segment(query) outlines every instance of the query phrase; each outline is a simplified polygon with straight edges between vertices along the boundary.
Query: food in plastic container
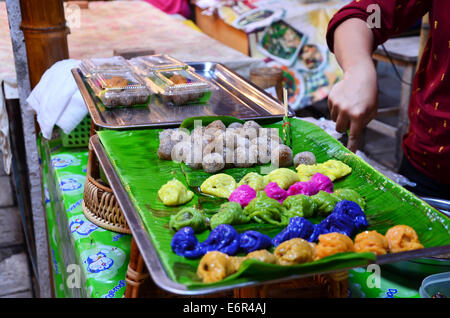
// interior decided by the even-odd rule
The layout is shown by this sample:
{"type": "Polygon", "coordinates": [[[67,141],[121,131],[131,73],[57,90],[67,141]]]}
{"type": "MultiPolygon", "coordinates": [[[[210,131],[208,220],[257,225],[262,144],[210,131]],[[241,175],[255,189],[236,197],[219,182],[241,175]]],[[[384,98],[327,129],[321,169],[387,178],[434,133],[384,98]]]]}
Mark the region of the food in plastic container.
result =
{"type": "Polygon", "coordinates": [[[85,77],[90,77],[95,75],[95,74],[107,71],[108,72],[127,72],[131,71],[130,65],[127,60],[120,56],[112,56],[114,57],[100,58],[93,58],[81,60],[80,69],[85,77]]]}
{"type": "Polygon", "coordinates": [[[426,277],[422,282],[419,291],[421,298],[446,298],[450,297],[450,272],[443,272],[426,277]]]}
{"type": "Polygon", "coordinates": [[[147,82],[147,83],[155,93],[161,96],[163,103],[171,105],[198,104],[203,104],[208,102],[211,97],[213,91],[218,88],[197,74],[189,70],[183,69],[171,69],[152,72],[143,75],[147,82]]]}
{"type": "Polygon", "coordinates": [[[188,65],[166,54],[157,54],[153,55],[141,56],[129,60],[134,64],[140,64],[142,67],[152,71],[164,70],[173,69],[178,69],[182,68],[187,69],[188,65]]]}
{"type": "Polygon", "coordinates": [[[120,73],[110,72],[102,72],[91,76],[93,77],[88,78],[88,82],[94,93],[107,108],[144,105],[148,103],[151,94],[143,82],[138,76],[131,72],[124,72],[120,73]]]}

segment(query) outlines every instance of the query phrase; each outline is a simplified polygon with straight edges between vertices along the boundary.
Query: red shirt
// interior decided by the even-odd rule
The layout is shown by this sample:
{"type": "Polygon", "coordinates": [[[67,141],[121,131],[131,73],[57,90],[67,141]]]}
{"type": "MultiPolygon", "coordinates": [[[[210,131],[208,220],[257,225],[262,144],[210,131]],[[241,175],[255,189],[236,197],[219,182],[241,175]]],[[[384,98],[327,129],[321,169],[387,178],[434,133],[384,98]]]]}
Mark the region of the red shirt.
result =
{"type": "Polygon", "coordinates": [[[379,28],[372,28],[375,40],[375,48],[392,36],[399,34],[416,24],[425,13],[429,12],[430,34],[414,79],[409,107],[409,117],[410,125],[407,133],[403,138],[403,149],[406,156],[413,165],[422,173],[444,184],[450,184],[450,21],[449,17],[450,9],[450,0],[356,0],[341,9],[332,19],[328,27],[327,40],[329,48],[333,51],[333,37],[336,27],[345,20],[349,18],[359,18],[373,23],[374,19],[366,20],[374,12],[367,9],[370,4],[377,4],[380,9],[381,24],[379,28]]]}

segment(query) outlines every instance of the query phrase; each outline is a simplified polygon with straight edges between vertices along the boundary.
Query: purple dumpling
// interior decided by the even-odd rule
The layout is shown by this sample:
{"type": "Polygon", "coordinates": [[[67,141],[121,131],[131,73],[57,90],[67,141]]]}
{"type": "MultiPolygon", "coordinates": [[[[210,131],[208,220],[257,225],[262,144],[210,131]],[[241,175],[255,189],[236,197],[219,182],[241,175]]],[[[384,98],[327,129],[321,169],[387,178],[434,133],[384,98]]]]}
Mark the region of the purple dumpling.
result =
{"type": "Polygon", "coordinates": [[[317,192],[322,191],[328,192],[329,193],[333,193],[333,184],[330,178],[327,176],[320,173],[317,173],[313,175],[313,176],[309,181],[310,183],[314,183],[318,190],[317,192]]]}
{"type": "Polygon", "coordinates": [[[306,181],[308,182],[297,182],[290,186],[287,192],[289,196],[294,195],[301,194],[310,196],[318,193],[319,191],[316,185],[317,184],[310,181],[306,181]]]}
{"type": "Polygon", "coordinates": [[[275,182],[271,182],[269,183],[268,183],[264,190],[268,197],[269,197],[276,200],[280,203],[282,204],[284,200],[288,197],[288,195],[287,191],[279,187],[277,183],[275,182]]]}
{"type": "Polygon", "coordinates": [[[244,184],[235,189],[230,195],[229,197],[229,201],[231,201],[239,203],[242,207],[243,208],[247,206],[256,196],[256,191],[252,188],[249,186],[244,184]]]}

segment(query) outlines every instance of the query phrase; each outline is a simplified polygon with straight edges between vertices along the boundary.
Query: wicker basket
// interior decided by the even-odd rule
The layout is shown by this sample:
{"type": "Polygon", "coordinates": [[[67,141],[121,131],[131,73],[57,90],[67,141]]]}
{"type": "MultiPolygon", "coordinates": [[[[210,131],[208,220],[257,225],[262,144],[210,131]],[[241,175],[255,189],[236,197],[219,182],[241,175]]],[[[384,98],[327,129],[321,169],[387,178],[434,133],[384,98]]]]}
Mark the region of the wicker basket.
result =
{"type": "Polygon", "coordinates": [[[87,174],[84,191],[82,205],[83,212],[87,219],[98,226],[115,232],[121,233],[132,234],[127,224],[126,220],[120,207],[111,188],[103,184],[98,175],[98,164],[95,158],[95,154],[90,150],[87,168],[87,174]]]}

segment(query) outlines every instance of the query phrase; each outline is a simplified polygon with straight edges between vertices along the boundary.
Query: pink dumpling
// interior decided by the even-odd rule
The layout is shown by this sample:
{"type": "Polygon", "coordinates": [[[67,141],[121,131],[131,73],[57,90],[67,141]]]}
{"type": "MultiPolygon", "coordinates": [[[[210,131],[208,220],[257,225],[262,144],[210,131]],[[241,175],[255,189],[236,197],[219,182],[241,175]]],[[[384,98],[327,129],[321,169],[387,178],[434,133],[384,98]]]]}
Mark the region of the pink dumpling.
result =
{"type": "Polygon", "coordinates": [[[301,194],[310,196],[315,194],[319,192],[318,188],[317,188],[316,184],[310,181],[306,181],[308,182],[297,182],[290,186],[287,192],[289,196],[294,195],[301,194]]]}
{"type": "Polygon", "coordinates": [[[333,184],[330,178],[327,176],[320,173],[317,173],[313,175],[313,176],[309,181],[310,183],[314,183],[319,191],[325,191],[331,193],[333,193],[333,184]]]}
{"type": "Polygon", "coordinates": [[[281,203],[286,199],[288,195],[287,191],[279,187],[277,183],[275,182],[271,182],[269,183],[268,183],[264,190],[268,197],[269,197],[276,200],[281,203]]]}
{"type": "Polygon", "coordinates": [[[230,195],[229,197],[229,201],[233,201],[238,203],[243,207],[247,206],[256,196],[256,191],[252,188],[249,186],[244,184],[235,189],[230,195]]]}

